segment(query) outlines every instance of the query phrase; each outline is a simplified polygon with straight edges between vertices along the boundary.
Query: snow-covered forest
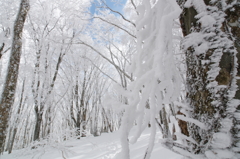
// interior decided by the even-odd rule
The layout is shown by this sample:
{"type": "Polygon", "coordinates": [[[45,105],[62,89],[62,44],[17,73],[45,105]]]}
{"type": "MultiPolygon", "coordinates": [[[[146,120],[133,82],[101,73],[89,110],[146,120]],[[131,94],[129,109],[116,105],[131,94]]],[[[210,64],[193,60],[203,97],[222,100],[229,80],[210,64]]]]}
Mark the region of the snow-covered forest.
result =
{"type": "Polygon", "coordinates": [[[61,158],[66,159],[155,159],[159,158],[180,159],[186,158],[199,159],[240,159],[240,0],[18,0],[0,0],[0,7],[0,158],[9,159],[61,158]]]}

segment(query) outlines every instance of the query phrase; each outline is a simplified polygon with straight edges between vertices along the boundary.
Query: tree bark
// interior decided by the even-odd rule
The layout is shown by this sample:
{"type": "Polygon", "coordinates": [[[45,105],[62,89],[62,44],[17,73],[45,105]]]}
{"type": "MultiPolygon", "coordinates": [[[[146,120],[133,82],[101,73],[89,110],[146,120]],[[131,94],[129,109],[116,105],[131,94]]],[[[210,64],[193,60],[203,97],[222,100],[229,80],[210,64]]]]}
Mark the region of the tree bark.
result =
{"type": "Polygon", "coordinates": [[[13,147],[15,138],[17,131],[18,128],[17,127],[19,123],[19,119],[22,107],[23,106],[25,101],[23,101],[24,96],[23,98],[25,83],[25,79],[23,82],[21,95],[18,108],[17,115],[17,116],[14,123],[13,130],[11,137],[10,139],[9,137],[9,141],[8,148],[7,148],[9,155],[12,151],[13,147]]]}
{"type": "Polygon", "coordinates": [[[0,152],[1,154],[4,150],[4,144],[6,136],[6,131],[9,117],[9,113],[12,106],[14,102],[14,98],[17,82],[19,67],[21,54],[22,44],[22,34],[25,20],[28,12],[30,8],[29,1],[27,0],[21,0],[20,8],[15,22],[14,25],[14,33],[13,38],[12,47],[8,69],[6,78],[0,103],[0,121],[1,119],[0,126],[0,152]]]}
{"type": "MultiPolygon", "coordinates": [[[[229,131],[231,133],[233,142],[222,148],[232,151],[232,149],[239,140],[237,136],[239,130],[237,126],[240,122],[234,115],[234,109],[239,107],[240,92],[239,89],[240,84],[239,77],[240,71],[239,67],[240,55],[239,42],[240,34],[239,25],[235,25],[238,21],[240,13],[239,12],[239,5],[237,3],[225,9],[221,2],[216,1],[214,3],[209,0],[201,0],[203,5],[206,6],[205,12],[215,20],[212,27],[206,26],[200,21],[201,16],[200,13],[202,13],[197,6],[192,6],[188,8],[184,8],[180,18],[181,26],[185,39],[189,38],[192,33],[200,33],[203,35],[209,35],[209,37],[204,37],[210,48],[203,54],[197,52],[198,47],[203,43],[203,41],[196,46],[191,45],[186,48],[187,80],[186,78],[187,88],[187,100],[192,110],[190,117],[205,124],[206,128],[205,129],[200,127],[194,123],[180,122],[181,132],[195,140],[197,144],[192,143],[193,147],[192,153],[199,154],[204,154],[208,151],[212,151],[214,144],[214,140],[217,142],[216,134],[227,134],[223,128],[227,126],[222,123],[229,120],[233,125],[229,131]],[[235,46],[228,46],[227,44],[231,43],[235,46]],[[237,100],[234,105],[232,103],[236,98],[237,100]]],[[[178,1],[180,5],[184,4],[185,0],[178,1]]],[[[227,5],[233,2],[231,1],[226,1],[227,5]]]]}
{"type": "Polygon", "coordinates": [[[40,112],[38,111],[34,112],[36,113],[36,120],[34,132],[33,141],[36,141],[40,139],[40,133],[41,129],[42,117],[43,113],[41,110],[40,112]]]}

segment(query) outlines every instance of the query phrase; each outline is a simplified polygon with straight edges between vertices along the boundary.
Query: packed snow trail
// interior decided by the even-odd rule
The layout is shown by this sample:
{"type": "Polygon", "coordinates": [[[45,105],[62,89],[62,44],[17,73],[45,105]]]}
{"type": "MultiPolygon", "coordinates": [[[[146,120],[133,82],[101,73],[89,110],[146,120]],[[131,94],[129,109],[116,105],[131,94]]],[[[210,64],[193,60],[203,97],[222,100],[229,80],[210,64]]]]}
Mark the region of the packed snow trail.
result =
{"type": "MultiPolygon", "coordinates": [[[[90,137],[82,138],[79,140],[72,140],[61,143],[57,143],[34,149],[27,148],[22,150],[13,151],[13,153],[9,155],[6,152],[0,159],[114,159],[121,149],[120,138],[120,132],[118,131],[113,133],[105,133],[98,137],[90,137]]],[[[147,148],[148,142],[150,135],[150,129],[146,129],[141,136],[136,144],[130,146],[130,153],[131,159],[142,159],[147,148]]],[[[183,159],[183,157],[170,151],[162,146],[160,142],[160,137],[157,140],[150,159],[160,159],[158,158],[167,159],[183,159]]],[[[157,135],[159,137],[162,135],[158,132],[157,135]]]]}

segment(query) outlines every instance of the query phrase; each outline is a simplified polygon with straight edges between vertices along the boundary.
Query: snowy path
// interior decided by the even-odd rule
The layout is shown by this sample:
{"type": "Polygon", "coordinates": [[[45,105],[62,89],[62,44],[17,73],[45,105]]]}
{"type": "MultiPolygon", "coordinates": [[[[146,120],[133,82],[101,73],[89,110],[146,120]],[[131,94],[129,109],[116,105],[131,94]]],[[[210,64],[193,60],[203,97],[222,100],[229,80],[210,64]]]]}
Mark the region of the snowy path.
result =
{"type": "MultiPolygon", "coordinates": [[[[116,155],[116,154],[120,152],[121,148],[120,141],[120,136],[119,132],[114,132],[116,133],[103,134],[99,137],[91,137],[83,138],[80,140],[68,141],[61,144],[48,145],[43,148],[40,148],[32,150],[28,149],[16,151],[9,155],[5,154],[0,159],[113,159],[116,155]]],[[[149,131],[145,131],[136,144],[130,146],[131,150],[131,159],[142,159],[145,151],[147,147],[149,135],[149,131]]],[[[167,149],[163,148],[159,142],[155,146],[151,159],[160,159],[158,158],[167,159],[182,159],[182,156],[176,154],[167,149]]]]}

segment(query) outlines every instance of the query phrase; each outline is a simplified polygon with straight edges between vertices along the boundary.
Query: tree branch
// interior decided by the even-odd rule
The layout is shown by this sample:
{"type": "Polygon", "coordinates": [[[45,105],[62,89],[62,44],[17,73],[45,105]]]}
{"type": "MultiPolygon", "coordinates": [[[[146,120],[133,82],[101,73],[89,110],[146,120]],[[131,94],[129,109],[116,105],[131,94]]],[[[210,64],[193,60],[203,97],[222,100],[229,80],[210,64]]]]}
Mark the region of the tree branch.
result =
{"type": "Polygon", "coordinates": [[[130,77],[132,76],[130,76],[118,66],[110,60],[99,51],[92,46],[82,41],[77,43],[77,44],[81,44],[86,46],[90,48],[97,53],[103,58],[113,65],[116,69],[123,73],[129,80],[133,81],[134,80],[130,77]]]}
{"type": "MultiPolygon", "coordinates": [[[[136,27],[135,23],[134,23],[131,21],[127,19],[119,12],[112,9],[103,1],[102,2],[106,7],[108,9],[112,12],[116,13],[122,17],[122,19],[123,19],[131,24],[135,27],[136,27]]],[[[134,3],[133,2],[134,6],[134,7],[136,11],[136,7],[134,3]]]]}
{"type": "Polygon", "coordinates": [[[104,19],[100,17],[92,17],[98,19],[99,19],[105,22],[118,28],[122,30],[131,36],[136,39],[136,36],[131,33],[125,29],[119,26],[104,19]]]}

